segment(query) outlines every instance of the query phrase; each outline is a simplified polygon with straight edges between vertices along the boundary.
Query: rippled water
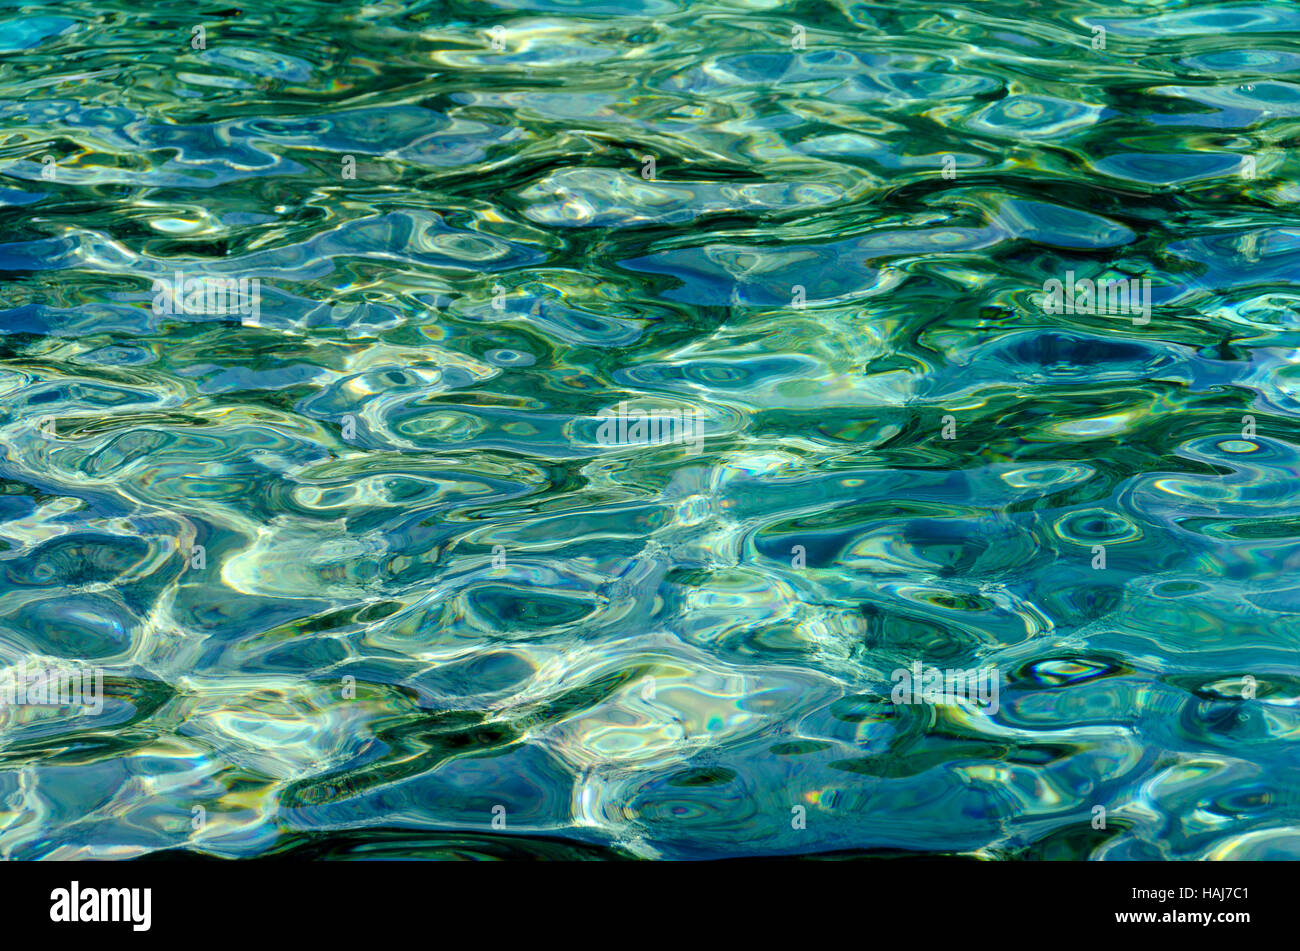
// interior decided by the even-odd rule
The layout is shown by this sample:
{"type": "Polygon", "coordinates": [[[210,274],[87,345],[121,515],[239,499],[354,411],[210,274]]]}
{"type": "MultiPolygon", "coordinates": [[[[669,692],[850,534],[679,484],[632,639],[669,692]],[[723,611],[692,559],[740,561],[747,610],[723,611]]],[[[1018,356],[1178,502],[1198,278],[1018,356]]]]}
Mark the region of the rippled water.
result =
{"type": "Polygon", "coordinates": [[[839,852],[976,853],[987,857],[1250,858],[1300,854],[1296,746],[1300,697],[1300,309],[1295,137],[1300,126],[1300,7],[1291,2],[736,2],[524,0],[354,5],[260,0],[196,17],[181,5],[0,3],[0,648],[4,662],[102,668],[103,710],[10,703],[0,708],[0,854],[15,858],[134,857],[151,853],[698,858],[839,852]],[[895,670],[994,668],[1000,703],[894,703],[895,670]],[[1149,317],[1049,310],[1047,283],[1101,278],[1149,280],[1149,317]],[[256,279],[259,301],[237,314],[169,307],[154,281],[256,279]],[[673,410],[699,441],[614,445],[597,427],[617,407],[673,410]]]}

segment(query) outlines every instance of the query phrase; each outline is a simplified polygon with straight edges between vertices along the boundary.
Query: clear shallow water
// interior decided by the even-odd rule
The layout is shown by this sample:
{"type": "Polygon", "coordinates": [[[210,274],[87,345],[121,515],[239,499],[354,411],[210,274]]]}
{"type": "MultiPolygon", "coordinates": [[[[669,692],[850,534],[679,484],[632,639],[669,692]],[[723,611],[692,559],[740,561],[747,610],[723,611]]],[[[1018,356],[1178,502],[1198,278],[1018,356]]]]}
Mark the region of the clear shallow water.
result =
{"type": "Polygon", "coordinates": [[[1296,121],[1300,114],[1300,10],[1292,3],[563,3],[255,3],[200,20],[118,4],[0,5],[0,646],[5,661],[93,664],[105,671],[104,711],[0,707],[0,853],[11,858],[135,857],[154,853],[702,858],[840,852],[1133,859],[1295,857],[1300,680],[1300,487],[1296,121]],[[153,281],[177,272],[260,280],[258,319],[154,311],[153,281]],[[891,703],[891,671],[913,665],[998,670],[999,707],[891,703]],[[602,446],[597,414],[622,402],[689,410],[705,421],[702,445],[602,446]],[[1150,280],[1150,317],[1044,312],[1043,284],[1069,275],[1150,280]]]}

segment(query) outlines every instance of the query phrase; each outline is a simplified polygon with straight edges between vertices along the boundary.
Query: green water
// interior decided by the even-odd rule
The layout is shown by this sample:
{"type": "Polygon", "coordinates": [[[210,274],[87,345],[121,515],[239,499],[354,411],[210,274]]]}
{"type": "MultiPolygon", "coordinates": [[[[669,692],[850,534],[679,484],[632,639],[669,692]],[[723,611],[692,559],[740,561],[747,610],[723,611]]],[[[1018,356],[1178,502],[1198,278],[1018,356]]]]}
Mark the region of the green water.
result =
{"type": "Polygon", "coordinates": [[[1300,618],[1300,300],[1295,138],[1300,127],[1300,9],[1290,2],[681,2],[255,3],[223,9],[77,3],[0,6],[0,660],[103,672],[103,705],[0,703],[0,856],[122,859],[154,854],[709,858],[833,853],[1120,859],[1296,857],[1300,618]],[[992,671],[979,698],[896,697],[900,671],[992,671]],[[1124,300],[1077,289],[1122,279],[1124,300]]]}

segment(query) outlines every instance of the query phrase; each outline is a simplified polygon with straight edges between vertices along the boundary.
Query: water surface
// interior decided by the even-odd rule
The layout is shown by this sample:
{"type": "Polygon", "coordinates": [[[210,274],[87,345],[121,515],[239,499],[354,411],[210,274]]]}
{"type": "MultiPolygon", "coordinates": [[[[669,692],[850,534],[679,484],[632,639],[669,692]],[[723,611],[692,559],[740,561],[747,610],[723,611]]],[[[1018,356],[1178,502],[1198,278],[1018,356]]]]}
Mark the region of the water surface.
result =
{"type": "Polygon", "coordinates": [[[217,10],[78,2],[0,7],[0,658],[103,668],[103,712],[11,705],[0,711],[0,854],[13,858],[131,858],[153,854],[706,858],[837,853],[1112,859],[1296,857],[1300,679],[1300,310],[1295,128],[1300,112],[1300,8],[1291,2],[616,2],[344,3],[259,1],[217,10]],[[998,706],[892,703],[892,672],[914,665],[998,671],[998,706]],[[154,281],[175,275],[258,280],[258,314],[155,313],[154,281]],[[1047,313],[1043,286],[1066,277],[1150,281],[1149,322],[1111,313],[1047,313]],[[700,422],[701,444],[603,445],[598,414],[619,405],[666,408],[700,422]]]}

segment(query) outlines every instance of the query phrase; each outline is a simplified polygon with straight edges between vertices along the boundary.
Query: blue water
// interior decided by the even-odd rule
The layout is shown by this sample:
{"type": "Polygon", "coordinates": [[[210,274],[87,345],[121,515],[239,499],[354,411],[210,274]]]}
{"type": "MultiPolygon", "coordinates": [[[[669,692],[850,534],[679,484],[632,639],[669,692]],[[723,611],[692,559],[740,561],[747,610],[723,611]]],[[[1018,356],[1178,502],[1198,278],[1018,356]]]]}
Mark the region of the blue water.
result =
{"type": "Polygon", "coordinates": [[[147,855],[702,858],[831,853],[1114,859],[1291,858],[1300,854],[1300,661],[1300,187],[1293,145],[1300,111],[1300,8],[1289,2],[595,2],[374,3],[254,2],[224,10],[75,2],[0,5],[0,669],[101,673],[103,706],[0,700],[0,857],[133,858],[147,855]],[[987,671],[982,697],[896,696],[901,671],[987,671]]]}

